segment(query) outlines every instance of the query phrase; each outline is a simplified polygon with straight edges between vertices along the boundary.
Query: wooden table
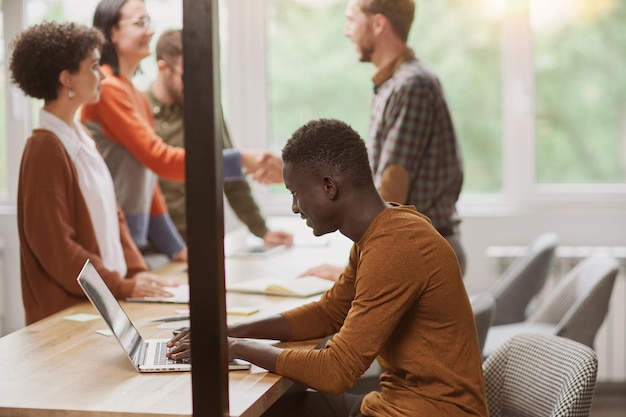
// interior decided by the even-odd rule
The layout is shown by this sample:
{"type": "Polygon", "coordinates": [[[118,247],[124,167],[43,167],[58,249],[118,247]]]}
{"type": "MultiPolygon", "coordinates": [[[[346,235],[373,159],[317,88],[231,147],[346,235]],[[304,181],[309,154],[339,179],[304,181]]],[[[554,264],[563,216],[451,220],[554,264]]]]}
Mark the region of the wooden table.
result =
{"type": "MultiPolygon", "coordinates": [[[[103,336],[95,331],[108,328],[102,318],[84,322],[66,320],[67,316],[80,313],[94,314],[95,310],[88,302],[84,302],[6,336],[0,339],[0,416],[72,417],[77,416],[192,416],[191,372],[143,374],[138,373],[126,357],[115,338],[103,336]]],[[[349,243],[342,237],[335,237],[329,245],[322,247],[297,247],[264,257],[250,259],[226,258],[226,279],[240,280],[250,278],[282,268],[286,271],[323,262],[339,263],[348,256],[349,243]]],[[[291,381],[254,366],[250,371],[229,371],[229,388],[230,416],[259,416],[291,386],[291,381]]],[[[124,308],[143,336],[147,338],[171,337],[171,331],[158,328],[159,323],[151,322],[152,318],[174,314],[175,309],[187,308],[182,305],[121,302],[124,308]]],[[[227,304],[257,306],[260,310],[253,318],[286,310],[303,302],[299,299],[227,293],[227,304]]],[[[185,265],[171,264],[160,270],[162,276],[183,280],[185,265]]],[[[289,345],[289,347],[311,348],[315,341],[289,345]]],[[[229,322],[248,318],[228,316],[229,322]]]]}

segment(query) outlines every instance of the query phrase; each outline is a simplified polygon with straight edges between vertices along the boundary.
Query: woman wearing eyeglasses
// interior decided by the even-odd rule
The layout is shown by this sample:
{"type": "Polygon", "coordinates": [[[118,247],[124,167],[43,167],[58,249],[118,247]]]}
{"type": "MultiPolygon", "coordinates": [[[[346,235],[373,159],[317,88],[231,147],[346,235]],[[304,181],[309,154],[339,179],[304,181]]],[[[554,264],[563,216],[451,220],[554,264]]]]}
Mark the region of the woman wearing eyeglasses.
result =
{"type": "MultiPolygon", "coordinates": [[[[168,213],[167,208],[157,181],[158,177],[176,181],[184,181],[185,171],[185,150],[169,146],[153,130],[153,116],[146,96],[133,85],[132,79],[143,59],[150,55],[149,43],[154,33],[150,25],[150,21],[143,0],[102,0],[98,3],[93,20],[94,26],[102,31],[106,39],[102,55],[102,69],[106,76],[103,82],[100,101],[82,108],[81,119],[93,134],[112,174],[118,199],[123,210],[134,240],[142,250],[153,248],[177,261],[187,261],[187,249],[184,241],[176,229],[168,213]]],[[[234,150],[224,150],[224,181],[242,179],[242,165],[249,172],[274,166],[278,172],[281,166],[279,158],[266,152],[242,152],[234,150]]],[[[282,177],[279,173],[276,178],[282,181],[282,177]]]]}
{"type": "Polygon", "coordinates": [[[44,100],[37,127],[26,143],[21,162],[17,197],[22,296],[27,325],[86,299],[75,278],[89,258],[117,298],[168,295],[157,276],[149,272],[130,236],[122,215],[117,206],[111,176],[92,139],[82,125],[73,119],[77,110],[83,104],[97,101],[103,76],[99,64],[101,47],[105,39],[96,29],[71,23],[62,24],[47,22],[29,28],[18,34],[13,43],[10,69],[12,81],[28,96],[44,100]]]}
{"type": "Polygon", "coordinates": [[[154,34],[143,0],[103,0],[98,3],[92,23],[106,36],[102,52],[102,70],[106,77],[103,81],[100,101],[84,106],[81,112],[81,119],[93,134],[112,175],[118,200],[127,220],[133,239],[143,252],[152,245],[160,252],[177,261],[187,261],[187,251],[185,243],[173,226],[169,216],[157,183],[157,175],[179,181],[184,179],[184,153],[167,147],[154,133],[151,113],[144,95],[133,85],[132,80],[142,59],[150,55],[150,40],[154,34]]]}

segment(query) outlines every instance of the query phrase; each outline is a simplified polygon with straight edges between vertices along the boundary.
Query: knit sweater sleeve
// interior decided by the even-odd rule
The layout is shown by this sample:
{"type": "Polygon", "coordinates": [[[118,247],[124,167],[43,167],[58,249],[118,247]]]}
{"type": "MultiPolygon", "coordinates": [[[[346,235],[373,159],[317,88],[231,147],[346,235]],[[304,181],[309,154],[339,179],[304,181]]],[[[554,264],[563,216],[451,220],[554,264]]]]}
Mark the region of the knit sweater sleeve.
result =
{"type": "Polygon", "coordinates": [[[107,78],[103,81],[100,99],[97,103],[84,106],[81,115],[81,121],[86,122],[93,121],[97,122],[102,126],[103,132],[107,137],[123,146],[142,164],[163,178],[178,181],[183,181],[185,177],[185,150],[167,145],[154,131],[152,120],[152,116],[147,99],[144,94],[111,75],[107,74],[107,78]]]}
{"type": "MultiPolygon", "coordinates": [[[[224,185],[224,191],[229,204],[239,219],[247,226],[251,233],[258,237],[263,237],[268,230],[265,220],[262,215],[259,207],[253,197],[251,188],[247,180],[243,179],[239,181],[226,182],[224,185]]],[[[233,146],[228,129],[225,123],[223,125],[223,141],[224,149],[231,149],[233,146]]]]}
{"type": "Polygon", "coordinates": [[[158,183],[156,183],[152,199],[149,229],[149,239],[160,252],[164,253],[170,258],[184,248],[186,245],[184,240],[176,228],[167,210],[166,204],[158,183]]]}
{"type": "Polygon", "coordinates": [[[130,232],[126,223],[125,217],[119,205],[117,210],[118,216],[118,220],[120,227],[120,238],[125,259],[127,266],[127,276],[131,277],[139,272],[146,271],[148,268],[141,253],[132,239],[130,232]]]}

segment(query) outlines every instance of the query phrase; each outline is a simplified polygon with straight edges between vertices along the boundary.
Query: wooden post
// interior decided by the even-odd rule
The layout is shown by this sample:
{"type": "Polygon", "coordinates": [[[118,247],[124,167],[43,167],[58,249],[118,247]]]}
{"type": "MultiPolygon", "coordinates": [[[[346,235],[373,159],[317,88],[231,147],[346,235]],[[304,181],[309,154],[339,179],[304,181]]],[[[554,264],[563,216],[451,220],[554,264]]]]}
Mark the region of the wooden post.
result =
{"type": "Polygon", "coordinates": [[[190,310],[193,333],[192,342],[193,359],[192,378],[193,416],[229,416],[225,300],[224,277],[224,233],[221,105],[219,67],[219,51],[218,0],[183,0],[184,111],[186,159],[186,200],[189,261],[190,310]]]}

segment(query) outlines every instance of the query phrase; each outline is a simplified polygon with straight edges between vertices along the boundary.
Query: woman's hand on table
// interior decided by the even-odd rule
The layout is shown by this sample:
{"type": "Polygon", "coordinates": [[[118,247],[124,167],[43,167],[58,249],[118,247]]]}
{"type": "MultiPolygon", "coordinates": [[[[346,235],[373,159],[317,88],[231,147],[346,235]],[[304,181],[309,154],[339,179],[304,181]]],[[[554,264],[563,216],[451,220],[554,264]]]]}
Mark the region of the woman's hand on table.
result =
{"type": "Polygon", "coordinates": [[[133,277],[136,281],[130,297],[134,298],[153,297],[171,297],[174,295],[165,290],[164,286],[171,286],[156,275],[150,272],[145,271],[138,273],[133,277]]]}

